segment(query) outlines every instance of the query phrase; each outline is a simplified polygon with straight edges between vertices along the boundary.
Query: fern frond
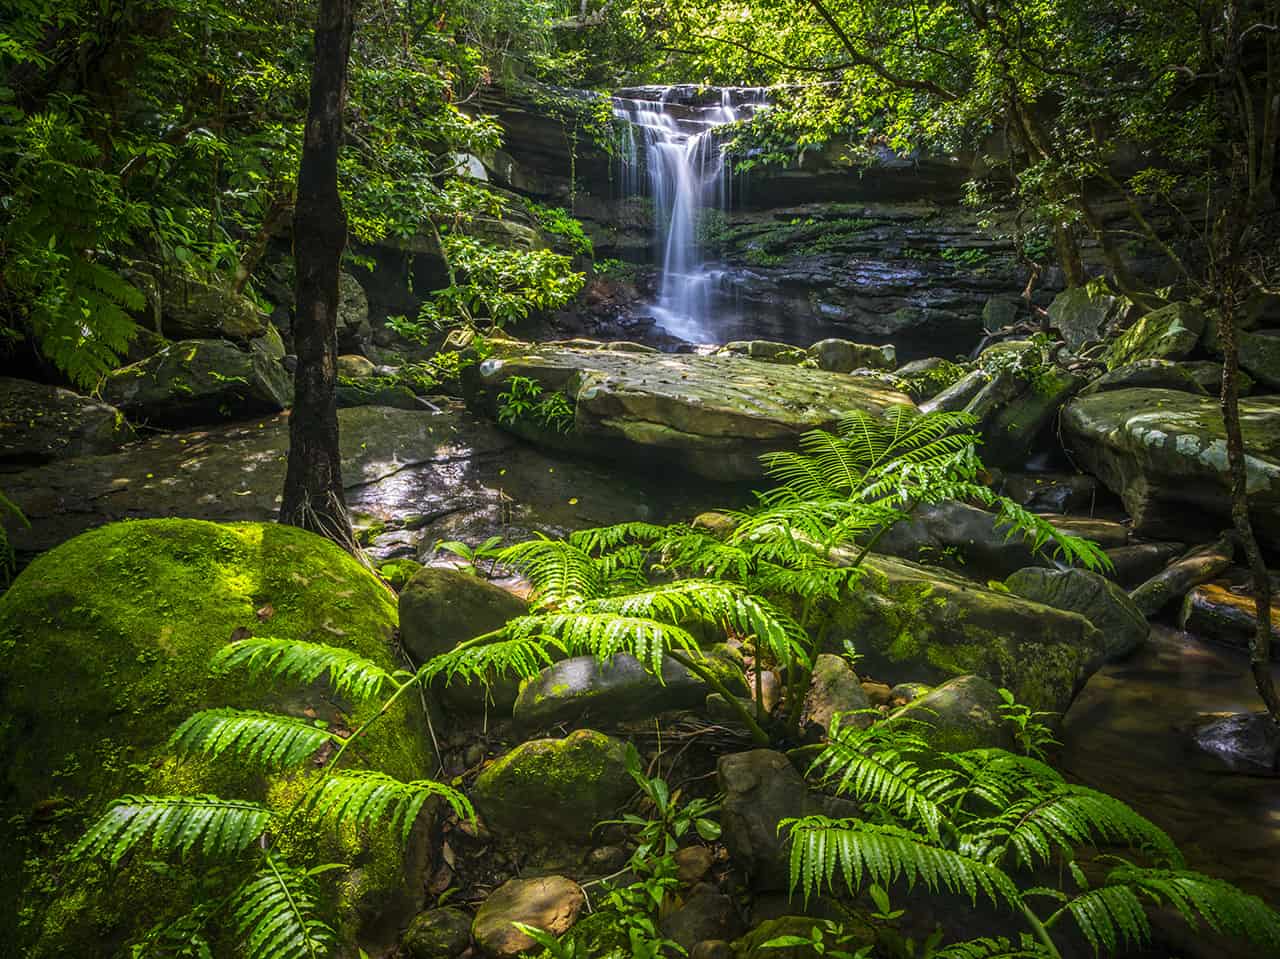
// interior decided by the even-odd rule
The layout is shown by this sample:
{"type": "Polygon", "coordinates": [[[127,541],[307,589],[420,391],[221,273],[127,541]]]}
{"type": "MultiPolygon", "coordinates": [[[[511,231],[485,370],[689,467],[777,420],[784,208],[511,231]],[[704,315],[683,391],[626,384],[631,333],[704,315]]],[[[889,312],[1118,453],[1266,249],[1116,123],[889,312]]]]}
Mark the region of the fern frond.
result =
{"type": "Polygon", "coordinates": [[[608,526],[573,531],[567,539],[571,545],[588,553],[599,554],[633,543],[652,545],[669,537],[673,531],[683,527],[670,527],[636,521],[608,526]]]}
{"type": "Polygon", "coordinates": [[[1151,936],[1142,901],[1146,900],[1157,906],[1172,906],[1193,929],[1202,922],[1215,932],[1245,939],[1262,948],[1269,954],[1280,954],[1280,914],[1259,898],[1244,892],[1231,884],[1193,871],[1146,869],[1125,865],[1112,870],[1103,885],[1071,900],[1047,921],[1052,924],[1063,914],[1070,914],[1095,949],[1101,946],[1114,950],[1119,942],[1146,943],[1151,936]]]}
{"type": "Polygon", "coordinates": [[[324,744],[341,742],[322,722],[263,712],[219,708],[198,712],[190,717],[175,731],[170,740],[170,747],[178,751],[201,753],[215,758],[228,750],[240,761],[253,763],[264,768],[281,768],[299,765],[315,754],[324,744]]]}
{"type": "Polygon", "coordinates": [[[443,798],[461,819],[475,820],[474,808],[464,794],[445,784],[430,780],[405,782],[374,770],[344,770],[324,777],[308,794],[301,808],[318,820],[330,822],[336,829],[347,825],[356,828],[373,826],[387,819],[392,830],[399,828],[401,841],[406,842],[424,803],[433,796],[443,798]]]}
{"type": "MultiPolygon", "coordinates": [[[[545,667],[555,662],[549,648],[564,651],[557,640],[543,635],[531,633],[475,646],[460,646],[449,652],[434,657],[419,670],[419,675],[425,684],[438,677],[442,677],[446,684],[459,680],[465,683],[476,681],[487,684],[504,675],[526,679],[536,675],[545,667]]],[[[506,628],[509,633],[513,627],[510,622],[506,628]]]]}
{"type": "Polygon", "coordinates": [[[994,938],[986,937],[949,944],[932,953],[933,959],[1049,959],[1052,955],[1043,945],[1024,933],[1020,942],[1016,944],[1003,937],[994,938]]]}
{"type": "Polygon", "coordinates": [[[532,583],[537,600],[544,606],[553,606],[596,598],[604,592],[604,580],[599,563],[586,550],[570,542],[552,539],[542,534],[537,534],[537,538],[512,545],[498,553],[498,561],[516,569],[532,583]]]}
{"type": "Polygon", "coordinates": [[[928,772],[921,780],[921,788],[940,804],[977,815],[992,809],[1002,812],[1020,798],[1042,792],[1064,782],[1060,774],[1050,766],[1036,759],[995,748],[984,748],[949,754],[946,767],[928,772]],[[983,806],[978,810],[972,809],[970,800],[978,800],[983,806]]]}
{"type": "Polygon", "coordinates": [[[778,827],[788,829],[791,840],[790,869],[790,889],[802,888],[806,903],[812,893],[836,889],[837,880],[853,895],[867,882],[885,887],[902,879],[909,888],[922,881],[931,892],[941,889],[968,896],[975,904],[980,892],[996,906],[1020,907],[1020,893],[1007,875],[998,868],[927,842],[923,837],[899,827],[849,819],[833,820],[821,815],[783,820],[778,827]]]}
{"type": "Polygon", "coordinates": [[[668,651],[674,649],[699,657],[700,653],[696,638],[682,627],[649,617],[628,615],[624,612],[612,609],[597,611],[575,610],[530,616],[511,621],[509,628],[517,639],[527,636],[539,635],[552,638],[568,655],[591,655],[604,662],[617,653],[630,653],[656,676],[661,676],[662,662],[668,651]]]}
{"type": "Polygon", "coordinates": [[[242,667],[254,679],[263,676],[308,684],[324,679],[337,694],[362,702],[373,699],[395,685],[392,676],[374,663],[351,651],[325,645],[264,637],[252,637],[230,643],[217,651],[212,662],[213,671],[223,673],[242,667]]]}
{"type": "Polygon", "coordinates": [[[194,852],[204,857],[225,859],[235,857],[262,835],[270,819],[270,811],[263,805],[249,801],[224,799],[211,795],[177,796],[126,795],[118,798],[75,845],[70,854],[73,859],[92,857],[105,858],[114,866],[135,847],[147,840],[155,854],[187,856],[194,852]]]}
{"type": "Polygon", "coordinates": [[[332,929],[317,917],[319,902],[313,872],[295,868],[267,852],[262,867],[241,885],[231,897],[229,904],[232,925],[242,942],[245,959],[323,959],[329,955],[335,939],[332,929]]]}

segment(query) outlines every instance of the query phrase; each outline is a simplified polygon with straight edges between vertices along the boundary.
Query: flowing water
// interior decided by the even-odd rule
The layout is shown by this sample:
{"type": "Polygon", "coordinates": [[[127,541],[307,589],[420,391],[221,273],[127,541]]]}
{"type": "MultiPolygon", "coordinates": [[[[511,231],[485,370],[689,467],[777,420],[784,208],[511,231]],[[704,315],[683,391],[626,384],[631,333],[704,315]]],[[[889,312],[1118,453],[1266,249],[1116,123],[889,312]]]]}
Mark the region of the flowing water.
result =
{"type": "Polygon", "coordinates": [[[629,90],[613,98],[614,115],[626,121],[621,162],[621,184],[625,196],[649,196],[653,199],[658,271],[658,300],[649,308],[661,327],[674,336],[694,342],[717,341],[720,325],[713,319],[718,309],[720,272],[708,264],[699,233],[704,211],[729,209],[733,183],[715,128],[747,118],[765,101],[762,89],[726,88],[706,94],[688,86],[629,90]]]}

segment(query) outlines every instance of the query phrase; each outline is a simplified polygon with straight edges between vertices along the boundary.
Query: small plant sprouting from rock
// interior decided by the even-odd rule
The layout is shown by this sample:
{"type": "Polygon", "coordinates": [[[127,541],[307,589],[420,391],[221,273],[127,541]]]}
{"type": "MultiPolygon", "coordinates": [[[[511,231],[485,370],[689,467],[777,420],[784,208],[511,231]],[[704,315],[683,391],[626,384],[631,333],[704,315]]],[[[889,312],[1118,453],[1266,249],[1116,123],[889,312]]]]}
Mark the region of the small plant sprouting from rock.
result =
{"type": "Polygon", "coordinates": [[[567,433],[572,430],[575,418],[574,407],[567,397],[561,392],[546,393],[540,383],[532,378],[521,376],[512,376],[507,382],[507,389],[498,395],[498,421],[506,426],[523,422],[530,423],[561,433],[567,433]]]}

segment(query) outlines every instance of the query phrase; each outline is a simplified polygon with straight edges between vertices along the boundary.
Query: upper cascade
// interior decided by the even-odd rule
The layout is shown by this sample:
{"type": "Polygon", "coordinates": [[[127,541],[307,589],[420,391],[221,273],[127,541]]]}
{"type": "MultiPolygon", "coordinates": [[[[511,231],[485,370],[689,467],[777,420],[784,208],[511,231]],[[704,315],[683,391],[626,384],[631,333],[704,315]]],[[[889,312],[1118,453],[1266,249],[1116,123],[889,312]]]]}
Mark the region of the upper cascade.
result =
{"type": "Polygon", "coordinates": [[[629,196],[651,195],[655,207],[656,248],[660,251],[659,297],[652,311],[668,333],[696,342],[715,339],[712,309],[717,273],[709,268],[698,235],[698,221],[704,209],[727,210],[731,202],[731,177],[715,128],[747,118],[768,101],[765,88],[714,88],[680,85],[666,87],[646,86],[620,90],[612,97],[614,116],[626,121],[621,156],[623,192],[629,196]]]}

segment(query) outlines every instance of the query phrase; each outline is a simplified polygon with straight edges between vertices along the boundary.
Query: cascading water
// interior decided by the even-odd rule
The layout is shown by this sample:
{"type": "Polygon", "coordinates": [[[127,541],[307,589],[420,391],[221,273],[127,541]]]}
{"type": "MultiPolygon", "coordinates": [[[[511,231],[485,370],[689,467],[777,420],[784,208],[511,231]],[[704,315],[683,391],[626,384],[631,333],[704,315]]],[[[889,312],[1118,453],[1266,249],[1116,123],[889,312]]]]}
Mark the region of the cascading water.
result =
{"type": "Polygon", "coordinates": [[[672,334],[688,341],[703,342],[717,338],[713,316],[716,273],[709,268],[697,233],[702,210],[729,208],[731,179],[721,148],[713,132],[716,127],[747,117],[763,102],[763,90],[723,88],[710,98],[689,86],[624,91],[613,99],[614,115],[628,122],[623,140],[621,182],[625,196],[644,195],[646,185],[653,200],[659,270],[658,301],[650,308],[661,326],[672,334]]]}

